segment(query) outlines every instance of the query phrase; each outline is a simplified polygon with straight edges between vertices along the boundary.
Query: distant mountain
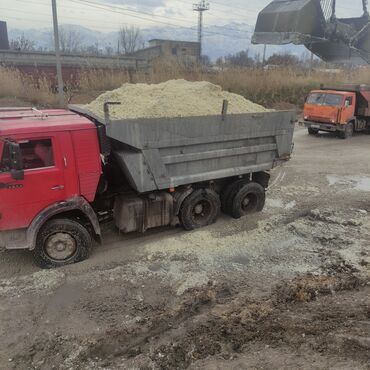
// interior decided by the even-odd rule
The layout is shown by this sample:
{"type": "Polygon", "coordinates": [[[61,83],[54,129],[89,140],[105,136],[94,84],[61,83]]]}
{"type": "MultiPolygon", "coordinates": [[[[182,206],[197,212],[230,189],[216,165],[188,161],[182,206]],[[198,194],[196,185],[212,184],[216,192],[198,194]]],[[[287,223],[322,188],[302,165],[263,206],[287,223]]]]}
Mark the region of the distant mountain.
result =
{"type": "MultiPolygon", "coordinates": [[[[223,25],[214,25],[205,27],[203,48],[204,54],[208,55],[213,61],[219,57],[249,49],[251,57],[257,54],[263,55],[263,45],[251,45],[251,38],[254,27],[245,23],[238,23],[234,22],[223,25]]],[[[79,36],[83,45],[88,46],[93,45],[102,50],[109,46],[117,50],[118,32],[111,32],[105,33],[83,27],[76,25],[62,25],[75,31],[79,36]]],[[[197,37],[197,32],[196,28],[192,29],[159,27],[141,29],[144,42],[154,38],[196,41],[197,37]]],[[[52,30],[44,28],[40,29],[21,29],[9,28],[9,39],[15,39],[24,34],[27,38],[32,40],[36,43],[36,47],[42,49],[48,49],[52,48],[52,30]]],[[[303,47],[291,45],[285,46],[267,46],[267,56],[276,53],[281,53],[288,52],[299,56],[307,50],[303,47]]]]}

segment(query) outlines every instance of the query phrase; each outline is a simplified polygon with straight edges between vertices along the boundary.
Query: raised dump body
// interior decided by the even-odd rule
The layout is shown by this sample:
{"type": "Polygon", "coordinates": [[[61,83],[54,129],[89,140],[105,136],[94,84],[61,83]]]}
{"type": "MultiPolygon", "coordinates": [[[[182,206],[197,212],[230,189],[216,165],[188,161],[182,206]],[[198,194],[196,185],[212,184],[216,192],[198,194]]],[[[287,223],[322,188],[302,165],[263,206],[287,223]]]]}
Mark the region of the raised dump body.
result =
{"type": "Polygon", "coordinates": [[[295,116],[295,111],[270,112],[230,115],[152,119],[114,120],[104,119],[96,116],[81,106],[71,105],[70,109],[91,119],[99,125],[104,125],[112,146],[113,152],[120,166],[133,188],[140,193],[172,188],[184,185],[238,176],[272,169],[279,161],[289,159],[291,155],[295,116]]]}

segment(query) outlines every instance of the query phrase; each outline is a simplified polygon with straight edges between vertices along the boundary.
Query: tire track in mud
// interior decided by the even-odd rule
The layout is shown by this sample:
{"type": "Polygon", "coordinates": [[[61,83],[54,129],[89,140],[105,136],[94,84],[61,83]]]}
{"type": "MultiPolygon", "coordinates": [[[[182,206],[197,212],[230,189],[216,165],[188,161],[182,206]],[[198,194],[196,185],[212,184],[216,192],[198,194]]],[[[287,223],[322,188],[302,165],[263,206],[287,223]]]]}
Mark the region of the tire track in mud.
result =
{"type": "MultiPolygon", "coordinates": [[[[334,276],[317,276],[307,275],[277,286],[272,295],[263,301],[250,301],[245,293],[229,296],[225,302],[225,297],[219,298],[219,287],[211,287],[206,290],[187,292],[187,298],[176,308],[169,312],[165,312],[152,320],[153,326],[142,332],[121,332],[109,333],[90,346],[81,359],[83,362],[90,358],[100,358],[102,366],[115,366],[123,360],[142,355],[158,369],[185,369],[195,361],[219,354],[226,356],[243,351],[243,347],[252,342],[261,342],[265,345],[278,345],[282,342],[295,348],[306,343],[306,335],[313,341],[312,349],[332,354],[328,337],[335,327],[342,327],[350,315],[352,321],[365,321],[370,319],[368,307],[370,291],[364,280],[350,273],[334,276]],[[350,306],[348,310],[340,311],[319,301],[336,301],[336,295],[353,291],[363,293],[363,304],[357,309],[350,306]],[[304,306],[314,318],[314,322],[310,318],[302,319],[301,312],[305,311],[304,306]]],[[[368,348],[362,348],[361,340],[352,340],[352,349],[341,348],[347,356],[356,356],[362,360],[370,359],[368,348]]],[[[350,339],[350,333],[346,333],[350,339]]]]}
{"type": "MultiPolygon", "coordinates": [[[[125,368],[184,369],[209,356],[227,358],[243,353],[249,345],[278,347],[282,344],[299,353],[304,346],[329,358],[339,351],[342,356],[348,356],[362,365],[369,351],[366,341],[370,334],[360,330],[360,323],[369,322],[370,292],[357,267],[352,265],[338,254],[343,248],[353,249],[353,245],[348,245],[338,238],[330,239],[330,244],[320,237],[329,231],[342,233],[345,237],[354,236],[363,231],[360,223],[353,224],[351,220],[358,213],[344,214],[330,210],[313,211],[305,210],[295,214],[295,218],[278,217],[272,221],[270,233],[284,226],[290,233],[300,235],[296,242],[305,241],[305,247],[312,243],[312,252],[321,253],[316,273],[301,275],[277,285],[271,294],[259,299],[252,299],[249,289],[251,281],[241,275],[236,280],[219,278],[224,284],[210,283],[207,287],[191,289],[178,296],[164,276],[157,281],[138,274],[127,274],[134,268],[131,264],[114,272],[94,270],[95,278],[91,272],[85,276],[73,275],[73,280],[94,278],[93,285],[85,290],[80,300],[69,308],[71,317],[76,312],[90,318],[92,323],[103,327],[100,332],[66,334],[57,326],[69,319],[67,315],[53,326],[54,332],[48,332],[44,326],[14,359],[12,363],[18,369],[32,368],[49,370],[56,358],[60,369],[125,368]],[[143,283],[151,289],[158,285],[155,296],[163,294],[163,298],[153,304],[137,299],[124,290],[140,290],[143,283]],[[348,308],[338,303],[338,299],[347,302],[348,308]],[[128,323],[125,317],[128,313],[134,318],[128,323]],[[355,307],[348,297],[359,305],[355,307]]],[[[161,255],[156,259],[150,259],[150,266],[172,256],[161,255]]],[[[19,279],[9,284],[9,289],[18,288],[19,279]]],[[[194,272],[195,261],[186,260],[194,272]]]]}
{"type": "MultiPolygon", "coordinates": [[[[157,307],[147,307],[141,320],[129,326],[123,326],[87,337],[77,337],[71,338],[60,336],[40,338],[28,353],[37,354],[37,358],[52,359],[52,353],[58,353],[64,358],[61,362],[69,365],[61,368],[85,369],[92,368],[127,368],[128,364],[136,368],[171,369],[185,369],[198,361],[209,357],[220,356],[227,359],[242,353],[251,344],[263,346],[280,347],[282,343],[298,353],[306,347],[325,356],[349,356],[360,364],[370,360],[370,346],[366,345],[370,332],[359,331],[359,323],[367,322],[370,330],[370,289],[365,278],[356,273],[349,272],[333,275],[318,275],[306,274],[280,284],[275,287],[270,295],[260,300],[251,300],[244,286],[213,285],[203,288],[189,290],[179,299],[157,307]]],[[[14,359],[15,363],[34,364],[34,359],[23,355],[14,359]]],[[[36,368],[45,369],[52,364],[47,362],[36,368]]]]}

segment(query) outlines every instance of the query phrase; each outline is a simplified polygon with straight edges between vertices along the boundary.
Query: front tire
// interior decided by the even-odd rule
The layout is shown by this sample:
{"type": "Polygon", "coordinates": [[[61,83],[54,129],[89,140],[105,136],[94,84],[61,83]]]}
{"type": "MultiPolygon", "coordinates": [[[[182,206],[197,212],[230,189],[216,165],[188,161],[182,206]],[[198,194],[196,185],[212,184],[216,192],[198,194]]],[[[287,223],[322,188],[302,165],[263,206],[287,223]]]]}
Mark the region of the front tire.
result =
{"type": "Polygon", "coordinates": [[[317,135],[319,131],[320,130],[309,127],[308,130],[308,134],[311,135],[317,135]]]}
{"type": "Polygon", "coordinates": [[[353,135],[354,130],[354,126],[352,122],[351,122],[346,125],[345,130],[340,132],[340,138],[345,139],[343,140],[351,138],[353,135]]]}
{"type": "Polygon", "coordinates": [[[83,261],[89,257],[92,247],[92,237],[88,230],[78,222],[70,219],[56,219],[47,222],[40,230],[37,238],[35,250],[33,252],[35,262],[39,267],[48,269],[55,268],[83,261]]]}
{"type": "Polygon", "coordinates": [[[180,222],[183,228],[189,231],[204,227],[215,223],[220,213],[221,204],[220,199],[218,194],[212,190],[206,189],[199,189],[190,194],[184,201],[181,207],[179,215],[180,222]]]}

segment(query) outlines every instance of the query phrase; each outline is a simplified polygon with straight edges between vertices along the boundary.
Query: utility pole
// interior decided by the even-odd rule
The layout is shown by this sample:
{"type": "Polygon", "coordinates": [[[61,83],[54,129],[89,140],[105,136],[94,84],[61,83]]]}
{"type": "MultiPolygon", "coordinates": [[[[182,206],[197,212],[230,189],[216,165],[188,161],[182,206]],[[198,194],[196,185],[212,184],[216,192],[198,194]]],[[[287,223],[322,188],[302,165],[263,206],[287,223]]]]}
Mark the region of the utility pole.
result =
{"type": "Polygon", "coordinates": [[[310,64],[309,69],[309,74],[312,75],[313,69],[314,58],[314,54],[311,50],[310,64]]]}
{"type": "Polygon", "coordinates": [[[193,10],[197,12],[198,12],[199,16],[198,21],[198,33],[199,53],[199,61],[201,61],[202,53],[202,47],[203,27],[203,14],[204,12],[209,10],[210,8],[210,4],[204,0],[200,0],[199,3],[193,5],[193,10]]]}
{"type": "Polygon", "coordinates": [[[53,25],[54,31],[54,41],[55,45],[56,63],[57,73],[58,93],[59,103],[61,107],[64,107],[65,103],[64,94],[64,86],[62,74],[61,57],[60,49],[59,32],[57,12],[57,7],[56,0],[52,0],[53,25]]]}
{"type": "Polygon", "coordinates": [[[265,65],[266,61],[266,54],[267,46],[268,45],[264,44],[263,56],[263,60],[262,62],[263,66],[265,65]]]}
{"type": "Polygon", "coordinates": [[[363,6],[364,16],[368,18],[369,18],[368,5],[368,0],[363,0],[362,3],[363,1],[363,6]]]}
{"type": "Polygon", "coordinates": [[[332,9],[331,20],[335,20],[336,18],[336,0],[332,0],[332,9]]]}

